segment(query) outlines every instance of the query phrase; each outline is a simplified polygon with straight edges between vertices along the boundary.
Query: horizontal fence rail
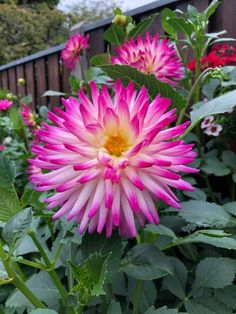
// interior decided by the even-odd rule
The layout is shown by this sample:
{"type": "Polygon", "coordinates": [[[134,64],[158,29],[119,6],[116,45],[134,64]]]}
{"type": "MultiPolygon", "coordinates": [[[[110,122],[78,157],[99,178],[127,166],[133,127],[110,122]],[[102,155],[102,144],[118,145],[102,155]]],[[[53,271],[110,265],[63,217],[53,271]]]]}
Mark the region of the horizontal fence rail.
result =
{"type": "MultiPolygon", "coordinates": [[[[7,64],[0,67],[0,88],[4,88],[9,90],[13,93],[18,93],[21,97],[31,93],[33,100],[31,108],[37,111],[40,106],[45,105],[52,108],[59,103],[59,97],[41,97],[46,90],[69,91],[69,85],[68,80],[69,76],[69,72],[63,65],[60,58],[61,51],[64,47],[64,44],[45,50],[7,64]],[[24,87],[16,85],[19,78],[25,78],[26,84],[24,87]]],[[[146,18],[151,14],[162,11],[165,7],[172,9],[178,9],[185,12],[189,4],[195,6],[199,11],[203,11],[209,4],[212,0],[159,0],[125,13],[132,16],[138,22],[146,18]]],[[[210,32],[215,32],[224,29],[228,31],[227,37],[235,37],[236,31],[235,23],[236,11],[236,0],[223,0],[217,11],[210,20],[208,28],[210,32]]],[[[103,36],[104,31],[108,28],[113,18],[108,18],[91,24],[83,25],[79,30],[90,34],[90,47],[87,53],[87,63],[93,55],[106,52],[108,43],[104,41],[103,36]]],[[[152,35],[156,33],[163,35],[163,30],[161,26],[161,16],[159,13],[149,30],[152,35]]],[[[110,50],[113,55],[115,52],[115,47],[112,46],[110,50]]]]}

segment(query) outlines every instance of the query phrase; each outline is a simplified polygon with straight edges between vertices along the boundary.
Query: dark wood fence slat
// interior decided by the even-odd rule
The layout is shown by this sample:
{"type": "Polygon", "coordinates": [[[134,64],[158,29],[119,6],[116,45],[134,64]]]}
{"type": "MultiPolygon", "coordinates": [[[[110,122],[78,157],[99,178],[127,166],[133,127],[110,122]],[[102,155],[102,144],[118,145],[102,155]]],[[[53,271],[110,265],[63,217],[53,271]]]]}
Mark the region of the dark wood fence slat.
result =
{"type": "Polygon", "coordinates": [[[9,87],[10,91],[14,94],[17,94],[17,85],[16,78],[15,67],[11,68],[8,71],[9,83],[9,87]]]}
{"type": "Polygon", "coordinates": [[[70,90],[69,79],[70,72],[63,64],[59,64],[61,65],[62,79],[62,91],[64,92],[68,92],[70,90]]]}
{"type": "Polygon", "coordinates": [[[43,93],[47,90],[47,79],[46,74],[47,76],[46,69],[46,57],[36,60],[35,65],[36,77],[36,81],[37,95],[36,104],[37,108],[43,105],[47,105],[47,97],[42,97],[43,93]]]}
{"type": "Polygon", "coordinates": [[[26,83],[26,93],[32,95],[33,101],[29,106],[31,107],[31,109],[35,110],[35,89],[34,72],[34,64],[33,62],[29,62],[25,65],[26,83]]]}
{"type": "MultiPolygon", "coordinates": [[[[59,91],[60,91],[59,69],[59,58],[58,54],[54,54],[49,56],[48,57],[47,61],[48,77],[48,87],[50,90],[59,91]]],[[[58,97],[50,97],[50,105],[49,105],[51,109],[59,104],[60,100],[60,98],[58,97]]]]}
{"type": "MultiPolygon", "coordinates": [[[[25,79],[24,74],[24,65],[22,64],[23,65],[18,65],[16,68],[16,79],[18,83],[18,79],[21,78],[25,79]]],[[[25,86],[21,86],[17,85],[17,90],[18,96],[22,97],[25,96],[25,86]]]]}
{"type": "Polygon", "coordinates": [[[8,82],[8,76],[7,71],[2,71],[1,73],[0,71],[2,88],[7,89],[9,89],[8,82]]]}
{"type": "Polygon", "coordinates": [[[105,45],[103,37],[104,31],[104,29],[102,28],[98,28],[100,29],[97,29],[90,31],[89,48],[87,52],[87,60],[89,61],[92,56],[97,54],[104,53],[105,49],[105,45]]]}

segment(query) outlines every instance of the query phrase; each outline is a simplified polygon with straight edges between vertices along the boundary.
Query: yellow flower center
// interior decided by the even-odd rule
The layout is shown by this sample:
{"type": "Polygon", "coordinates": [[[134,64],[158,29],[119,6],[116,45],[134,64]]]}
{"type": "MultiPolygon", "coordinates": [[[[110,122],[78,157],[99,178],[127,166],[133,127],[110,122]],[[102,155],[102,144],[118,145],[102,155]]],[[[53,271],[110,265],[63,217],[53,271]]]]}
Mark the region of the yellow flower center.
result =
{"type": "Polygon", "coordinates": [[[120,156],[121,156],[122,152],[126,151],[128,147],[128,143],[126,138],[123,134],[119,132],[120,133],[109,135],[106,141],[104,146],[111,155],[120,156]]]}

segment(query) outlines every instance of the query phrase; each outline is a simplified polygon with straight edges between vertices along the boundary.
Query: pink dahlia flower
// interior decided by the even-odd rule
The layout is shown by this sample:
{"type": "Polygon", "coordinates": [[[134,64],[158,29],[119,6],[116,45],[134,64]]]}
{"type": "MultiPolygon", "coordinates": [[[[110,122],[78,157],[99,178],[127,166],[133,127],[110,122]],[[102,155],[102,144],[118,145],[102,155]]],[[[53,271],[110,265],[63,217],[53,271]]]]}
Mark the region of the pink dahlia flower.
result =
{"type": "Polygon", "coordinates": [[[137,94],[131,81],[126,89],[118,80],[116,85],[114,98],[111,98],[105,85],[100,93],[95,84],[91,83],[92,101],[80,90],[78,95],[80,102],[72,97],[62,100],[66,111],[56,108],[56,114],[49,112],[48,117],[55,125],[49,125],[43,122],[42,128],[37,132],[43,145],[33,145],[32,150],[35,156],[30,162],[37,167],[42,169],[43,173],[30,176],[32,181],[36,186],[38,191],[55,190],[56,194],[44,200],[49,203],[48,208],[61,207],[54,215],[55,219],[67,214],[67,220],[74,219],[76,223],[80,223],[79,228],[81,234],[86,228],[91,233],[97,230],[100,234],[105,227],[108,238],[112,233],[113,228],[118,227],[121,236],[127,235],[136,236],[135,217],[141,226],[145,225],[145,220],[153,224],[159,224],[159,219],[154,200],[162,200],[173,207],[180,208],[179,201],[170,188],[191,191],[193,186],[181,179],[180,172],[196,172],[197,170],[187,166],[195,159],[196,153],[192,151],[193,145],[174,139],[184,132],[188,123],[169,128],[168,125],[176,119],[175,109],[167,111],[172,100],[158,96],[150,103],[147,91],[144,87],[137,94]]]}
{"type": "Polygon", "coordinates": [[[4,145],[0,145],[0,152],[4,150],[5,150],[5,146],[4,145]]]}
{"type": "Polygon", "coordinates": [[[69,69],[72,70],[74,69],[79,58],[79,57],[83,50],[88,48],[89,33],[85,37],[84,36],[78,33],[74,34],[72,34],[66,44],[65,49],[63,49],[61,53],[61,57],[65,66],[69,69]]]}
{"type": "Polygon", "coordinates": [[[122,47],[117,48],[118,56],[113,56],[111,59],[112,64],[127,65],[137,68],[138,70],[147,74],[153,74],[161,81],[174,85],[176,84],[175,79],[181,79],[183,76],[183,68],[180,60],[176,53],[174,46],[166,38],[159,42],[159,35],[157,34],[153,37],[153,40],[148,32],[144,40],[138,35],[137,40],[131,39],[121,46],[122,47]]]}
{"type": "Polygon", "coordinates": [[[0,99],[0,111],[4,111],[11,107],[13,103],[14,102],[7,100],[9,99],[0,99]]]}
{"type": "Polygon", "coordinates": [[[29,128],[34,128],[36,125],[35,118],[34,120],[34,115],[31,111],[27,105],[23,104],[22,105],[23,110],[21,111],[21,115],[26,126],[31,127],[29,128]]]}

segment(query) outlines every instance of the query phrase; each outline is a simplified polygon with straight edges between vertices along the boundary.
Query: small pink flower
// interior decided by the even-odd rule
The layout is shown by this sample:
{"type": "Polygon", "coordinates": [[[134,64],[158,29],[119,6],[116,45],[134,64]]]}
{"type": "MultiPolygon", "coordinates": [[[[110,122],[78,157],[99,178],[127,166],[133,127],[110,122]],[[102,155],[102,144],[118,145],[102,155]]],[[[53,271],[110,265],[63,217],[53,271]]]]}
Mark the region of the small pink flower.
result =
{"type": "Polygon", "coordinates": [[[21,115],[26,126],[31,127],[29,128],[34,128],[36,125],[35,118],[34,120],[34,115],[31,111],[27,105],[23,104],[22,103],[23,110],[21,111],[21,115]]]}
{"type": "Polygon", "coordinates": [[[111,59],[112,64],[128,65],[136,68],[140,71],[146,74],[153,74],[161,81],[174,85],[177,83],[173,80],[183,79],[183,70],[182,63],[177,55],[173,43],[172,45],[168,39],[159,40],[159,36],[157,33],[153,38],[147,33],[144,41],[141,36],[138,36],[136,41],[133,39],[131,39],[117,49],[118,57],[114,56],[111,59]]]}
{"type": "Polygon", "coordinates": [[[4,145],[0,145],[0,152],[4,150],[5,150],[5,146],[4,145]]]}
{"type": "Polygon", "coordinates": [[[213,123],[209,125],[204,132],[206,134],[210,136],[210,135],[215,136],[219,136],[219,135],[222,130],[222,126],[219,124],[217,124],[213,123]]]}
{"type": "Polygon", "coordinates": [[[212,116],[208,116],[206,117],[205,117],[201,124],[201,128],[203,129],[208,127],[209,126],[210,126],[214,119],[214,117],[212,116]]]}
{"type": "Polygon", "coordinates": [[[11,107],[13,103],[14,102],[7,100],[9,99],[0,99],[0,111],[4,111],[11,107]]]}
{"type": "Polygon", "coordinates": [[[118,81],[115,87],[115,94],[112,98],[105,86],[99,91],[93,82],[90,84],[92,101],[80,90],[78,95],[80,103],[75,98],[61,99],[66,109],[55,108],[56,114],[49,111],[48,116],[54,125],[43,123],[41,129],[37,132],[43,145],[32,145],[32,152],[36,155],[29,162],[38,168],[42,169],[42,173],[32,174],[31,180],[38,191],[54,190],[55,194],[44,201],[49,203],[48,208],[61,208],[53,215],[54,219],[66,215],[68,220],[74,219],[79,224],[79,232],[83,233],[86,229],[91,233],[97,230],[100,234],[105,227],[108,238],[112,233],[113,228],[119,228],[120,236],[129,235],[133,238],[136,234],[135,218],[142,227],[147,219],[148,223],[159,224],[159,219],[154,200],[161,200],[173,207],[180,208],[179,200],[170,189],[174,188],[182,190],[192,191],[193,187],[187,182],[181,179],[181,172],[197,173],[197,170],[187,166],[197,157],[192,144],[185,144],[183,140],[175,139],[184,132],[189,122],[168,129],[168,125],[176,119],[175,109],[167,111],[171,103],[171,99],[163,98],[159,95],[150,103],[148,93],[144,86],[137,94],[131,81],[126,88],[118,81]]]}
{"type": "Polygon", "coordinates": [[[83,51],[83,50],[88,48],[89,33],[85,37],[84,36],[78,33],[74,34],[72,34],[66,44],[65,49],[63,49],[61,53],[61,57],[65,66],[69,69],[71,70],[75,69],[75,67],[80,55],[83,51]]]}

